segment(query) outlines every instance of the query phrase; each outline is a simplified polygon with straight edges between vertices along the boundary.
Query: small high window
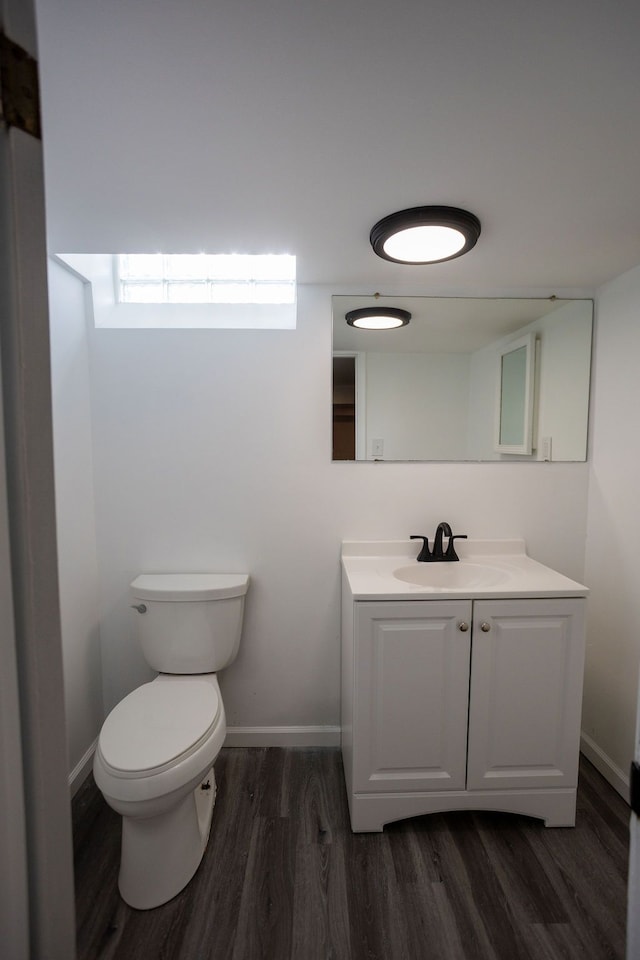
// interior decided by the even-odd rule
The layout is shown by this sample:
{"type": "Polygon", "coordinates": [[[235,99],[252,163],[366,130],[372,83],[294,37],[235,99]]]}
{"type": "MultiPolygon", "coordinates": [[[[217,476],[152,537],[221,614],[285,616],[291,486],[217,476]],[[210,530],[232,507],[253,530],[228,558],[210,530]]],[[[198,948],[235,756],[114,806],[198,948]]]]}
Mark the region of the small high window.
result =
{"type": "Polygon", "coordinates": [[[117,257],[117,297],[119,303],[138,304],[290,304],[295,303],[295,281],[296,257],[290,255],[122,254],[117,257]]]}
{"type": "Polygon", "coordinates": [[[95,328],[144,329],[168,329],[291,330],[296,329],[296,257],[291,255],[80,254],[60,254],[56,257],[89,285],[95,328]]]}

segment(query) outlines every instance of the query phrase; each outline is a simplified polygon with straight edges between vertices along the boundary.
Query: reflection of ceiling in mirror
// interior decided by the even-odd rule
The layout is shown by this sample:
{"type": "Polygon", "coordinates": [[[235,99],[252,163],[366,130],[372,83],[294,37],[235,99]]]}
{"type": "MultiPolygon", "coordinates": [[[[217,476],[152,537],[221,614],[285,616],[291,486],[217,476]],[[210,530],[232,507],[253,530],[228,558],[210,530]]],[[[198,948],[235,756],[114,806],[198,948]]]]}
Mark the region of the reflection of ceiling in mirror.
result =
{"type": "Polygon", "coordinates": [[[566,304],[568,300],[489,298],[458,298],[337,296],[332,297],[333,315],[333,351],[365,351],[403,353],[407,352],[470,353],[523,328],[529,323],[566,304]],[[409,311],[413,317],[408,326],[388,331],[373,331],[359,330],[348,325],[344,318],[349,310],[381,305],[400,307],[409,311]]]}

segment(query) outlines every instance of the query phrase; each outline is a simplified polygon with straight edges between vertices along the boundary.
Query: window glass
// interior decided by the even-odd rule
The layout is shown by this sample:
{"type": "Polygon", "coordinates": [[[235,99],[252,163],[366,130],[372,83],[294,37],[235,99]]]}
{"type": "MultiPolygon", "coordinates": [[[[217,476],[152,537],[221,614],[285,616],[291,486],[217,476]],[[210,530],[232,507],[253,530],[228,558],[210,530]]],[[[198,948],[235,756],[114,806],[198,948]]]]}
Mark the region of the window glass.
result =
{"type": "Polygon", "coordinates": [[[295,299],[295,257],[290,255],[122,254],[117,257],[118,297],[120,303],[293,303],[295,299]]]}

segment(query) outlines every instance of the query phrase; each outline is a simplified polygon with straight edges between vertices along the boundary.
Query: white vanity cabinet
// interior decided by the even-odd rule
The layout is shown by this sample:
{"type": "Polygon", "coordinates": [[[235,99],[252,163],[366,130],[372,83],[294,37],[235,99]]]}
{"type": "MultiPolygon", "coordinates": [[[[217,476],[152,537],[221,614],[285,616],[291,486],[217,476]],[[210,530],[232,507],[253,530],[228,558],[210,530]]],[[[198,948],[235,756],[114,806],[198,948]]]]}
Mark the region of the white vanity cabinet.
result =
{"type": "Polygon", "coordinates": [[[471,599],[410,599],[358,600],[352,596],[346,579],[343,589],[342,659],[342,747],[353,831],[379,831],[390,821],[425,813],[461,809],[501,810],[543,818],[547,826],[573,826],[575,817],[584,654],[584,596],[471,599]]]}
{"type": "Polygon", "coordinates": [[[471,601],[419,601],[399,603],[357,603],[355,612],[354,661],[356,684],[353,701],[354,752],[353,757],[353,788],[355,792],[465,790],[469,686],[471,601]]]}
{"type": "Polygon", "coordinates": [[[469,702],[467,790],[508,789],[520,790],[577,786],[585,640],[585,598],[557,598],[548,599],[475,600],[473,606],[472,661],[469,702]]]}

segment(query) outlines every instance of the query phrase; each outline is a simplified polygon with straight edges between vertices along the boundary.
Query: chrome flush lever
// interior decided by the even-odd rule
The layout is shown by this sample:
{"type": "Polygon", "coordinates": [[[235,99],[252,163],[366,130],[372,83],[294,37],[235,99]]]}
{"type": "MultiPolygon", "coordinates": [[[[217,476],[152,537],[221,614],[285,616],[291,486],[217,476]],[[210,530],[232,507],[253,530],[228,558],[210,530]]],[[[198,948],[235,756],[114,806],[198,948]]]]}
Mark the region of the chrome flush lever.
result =
{"type": "Polygon", "coordinates": [[[143,614],[147,612],[147,607],[145,604],[141,603],[136,605],[131,605],[132,608],[136,610],[141,614],[143,614]]]}

